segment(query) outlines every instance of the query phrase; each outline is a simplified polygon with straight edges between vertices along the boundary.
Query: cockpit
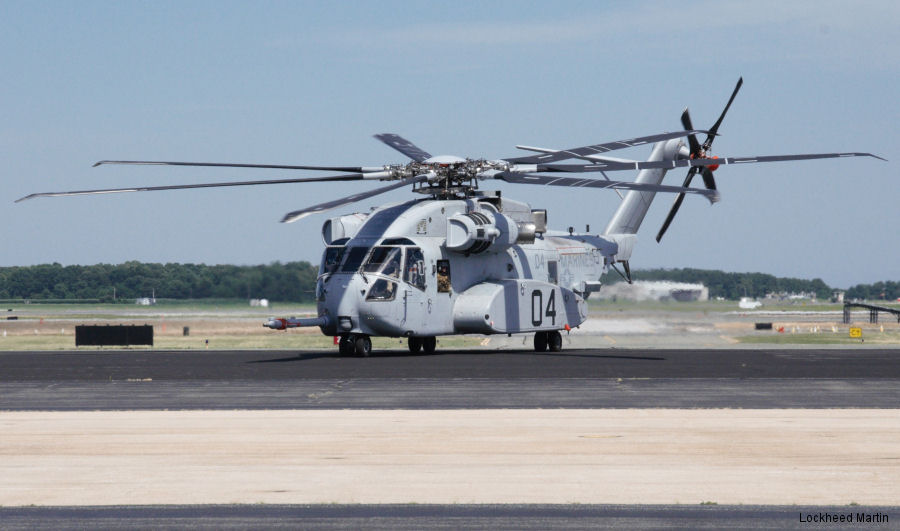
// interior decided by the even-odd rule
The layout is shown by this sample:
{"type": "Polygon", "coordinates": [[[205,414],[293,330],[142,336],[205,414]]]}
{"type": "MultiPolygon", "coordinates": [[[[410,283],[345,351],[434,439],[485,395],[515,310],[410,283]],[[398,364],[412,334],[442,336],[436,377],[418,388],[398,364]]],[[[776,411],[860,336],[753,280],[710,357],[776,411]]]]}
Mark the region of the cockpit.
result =
{"type": "Polygon", "coordinates": [[[366,294],[366,301],[386,301],[395,299],[398,288],[398,282],[402,282],[424,292],[426,275],[424,256],[420,248],[415,246],[414,242],[405,238],[390,238],[371,248],[363,246],[343,246],[347,241],[336,241],[325,250],[320,268],[316,294],[317,300],[322,301],[325,296],[325,284],[333,274],[344,273],[360,273],[370,287],[366,294]]]}

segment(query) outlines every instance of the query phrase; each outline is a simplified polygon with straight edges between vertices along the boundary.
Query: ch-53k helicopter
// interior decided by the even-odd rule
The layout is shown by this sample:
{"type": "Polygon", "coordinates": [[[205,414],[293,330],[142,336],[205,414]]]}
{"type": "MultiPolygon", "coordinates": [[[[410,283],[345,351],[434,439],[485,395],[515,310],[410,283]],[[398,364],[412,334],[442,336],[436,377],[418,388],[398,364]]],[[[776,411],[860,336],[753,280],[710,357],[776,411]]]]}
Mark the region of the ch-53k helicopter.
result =
{"type": "Polygon", "coordinates": [[[325,247],[316,284],[317,318],[270,318],[263,326],[278,330],[297,327],[319,327],[324,335],[338,336],[341,355],[370,355],[372,336],[407,337],[409,351],[433,353],[438,335],[533,333],[535,351],[561,351],[562,333],[580,325],[587,317],[586,299],[601,288],[600,277],[611,268],[631,282],[629,262],[639,228],[657,192],[678,194],[656,239],[660,241],[687,194],[701,195],[712,203],[720,199],[712,173],[722,165],[864,156],[877,157],[868,153],[833,153],[748,157],[712,157],[709,151],[719,128],[742,83],[740,79],[718,120],[707,130],[694,130],[687,108],[680,117],[685,130],[562,150],[517,146],[536,155],[491,160],[432,155],[396,134],[379,134],[374,137],[411,159],[408,163],[370,167],[348,166],[311,166],[149,161],[99,161],[96,165],[117,164],[261,168],[346,172],[342,175],[306,178],[40,193],[23,197],[57,196],[309,182],[393,181],[388,185],[289,213],[280,221],[288,223],[409,185],[421,198],[381,206],[368,213],[357,213],[330,218],[321,226],[325,247]],[[628,191],[601,234],[547,230],[547,211],[503,196],[499,191],[479,191],[478,180],[497,179],[508,183],[622,190],[628,191]],[[609,151],[654,143],[649,159],[638,161],[605,156],[609,151]],[[682,186],[661,185],[668,169],[688,168],[682,186]],[[635,182],[611,181],[605,171],[639,170],[635,182]],[[705,188],[689,187],[694,176],[701,174],[705,188]],[[583,176],[590,173],[601,173],[603,180],[583,176]],[[579,159],[581,164],[559,162],[570,159],[579,159]],[[702,145],[696,135],[707,134],[702,145]]]}

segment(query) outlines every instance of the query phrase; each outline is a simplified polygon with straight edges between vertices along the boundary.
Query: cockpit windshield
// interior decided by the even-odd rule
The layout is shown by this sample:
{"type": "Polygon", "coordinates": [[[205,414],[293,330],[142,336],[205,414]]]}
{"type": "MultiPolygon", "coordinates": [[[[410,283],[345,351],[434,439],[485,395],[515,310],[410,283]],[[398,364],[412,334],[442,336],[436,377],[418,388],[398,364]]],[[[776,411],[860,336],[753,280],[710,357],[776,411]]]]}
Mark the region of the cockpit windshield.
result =
{"type": "Polygon", "coordinates": [[[393,277],[398,278],[400,274],[402,253],[401,248],[395,247],[378,246],[374,248],[371,254],[363,267],[363,272],[380,274],[393,277]]]}
{"type": "Polygon", "coordinates": [[[341,268],[341,272],[354,272],[358,271],[360,266],[369,250],[367,247],[350,247],[346,253],[346,257],[341,268]]]}

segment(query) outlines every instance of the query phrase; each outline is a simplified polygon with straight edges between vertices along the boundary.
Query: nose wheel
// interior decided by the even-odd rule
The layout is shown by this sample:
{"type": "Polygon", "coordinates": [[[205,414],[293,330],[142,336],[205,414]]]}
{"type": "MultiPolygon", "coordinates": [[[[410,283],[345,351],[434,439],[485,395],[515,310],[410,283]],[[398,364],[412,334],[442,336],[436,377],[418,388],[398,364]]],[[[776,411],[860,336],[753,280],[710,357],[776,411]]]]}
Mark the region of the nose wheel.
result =
{"type": "Polygon", "coordinates": [[[534,338],[534,348],[536,352],[544,352],[548,350],[552,352],[559,352],[562,348],[562,338],[559,331],[550,331],[546,332],[536,332],[534,338]]]}
{"type": "Polygon", "coordinates": [[[339,343],[339,352],[341,356],[351,356],[355,355],[363,357],[368,357],[372,351],[372,345],[371,340],[368,335],[361,334],[359,335],[351,335],[341,336],[339,343]]]}

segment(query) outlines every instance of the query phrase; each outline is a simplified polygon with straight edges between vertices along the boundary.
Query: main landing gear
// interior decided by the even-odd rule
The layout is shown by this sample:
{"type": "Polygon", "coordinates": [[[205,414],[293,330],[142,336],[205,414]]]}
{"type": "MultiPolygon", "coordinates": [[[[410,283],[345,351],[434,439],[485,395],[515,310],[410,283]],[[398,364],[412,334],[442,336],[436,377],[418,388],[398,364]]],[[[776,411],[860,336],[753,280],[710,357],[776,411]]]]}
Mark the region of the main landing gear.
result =
{"type": "Polygon", "coordinates": [[[371,340],[368,335],[362,334],[358,335],[345,335],[340,337],[339,344],[339,352],[341,356],[351,356],[355,355],[363,357],[368,357],[372,351],[372,345],[371,340]]]}
{"type": "Polygon", "coordinates": [[[408,347],[411,354],[418,354],[421,350],[426,354],[433,354],[436,349],[436,338],[433,336],[426,337],[408,337],[408,347]]]}
{"type": "Polygon", "coordinates": [[[549,349],[552,352],[559,352],[562,348],[562,337],[559,331],[549,331],[545,332],[536,332],[534,338],[534,348],[536,352],[544,352],[549,349]]]}
{"type": "MultiPolygon", "coordinates": [[[[346,357],[353,356],[368,357],[372,351],[372,345],[370,337],[364,334],[351,334],[341,336],[338,343],[340,355],[346,357]]],[[[408,343],[409,351],[413,354],[417,354],[422,351],[425,354],[433,354],[436,349],[436,339],[433,335],[426,337],[408,337],[408,343]]]]}

